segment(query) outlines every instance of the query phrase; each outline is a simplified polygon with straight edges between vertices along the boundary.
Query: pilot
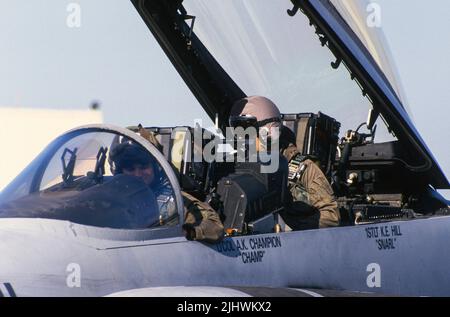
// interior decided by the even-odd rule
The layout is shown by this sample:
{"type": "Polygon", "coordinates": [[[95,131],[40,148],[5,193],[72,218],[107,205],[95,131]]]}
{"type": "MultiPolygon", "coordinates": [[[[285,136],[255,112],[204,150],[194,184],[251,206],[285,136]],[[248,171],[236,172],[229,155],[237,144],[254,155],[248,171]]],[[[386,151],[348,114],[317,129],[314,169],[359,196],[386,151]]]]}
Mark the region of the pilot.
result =
{"type": "Polygon", "coordinates": [[[297,149],[295,142],[295,137],[292,141],[281,129],[289,129],[282,126],[280,111],[272,101],[267,98],[259,96],[252,96],[236,101],[232,108],[230,115],[230,120],[239,116],[252,116],[256,118],[257,122],[257,126],[261,129],[266,129],[268,137],[272,137],[272,142],[277,141],[284,146],[280,146],[280,153],[289,161],[289,178],[288,185],[289,193],[286,198],[284,211],[280,213],[286,224],[294,230],[299,230],[321,228],[339,226],[340,216],[335,198],[331,186],[320,168],[309,158],[301,155],[297,149]]]}
{"type": "MultiPolygon", "coordinates": [[[[189,240],[203,241],[211,243],[216,243],[221,241],[224,236],[224,228],[218,213],[206,203],[201,201],[189,194],[181,190],[184,205],[185,217],[185,221],[183,228],[186,238],[189,240]]],[[[148,141],[155,146],[158,150],[162,151],[162,147],[156,138],[154,134],[140,126],[139,124],[137,133],[139,134],[148,141]]]]}
{"type": "Polygon", "coordinates": [[[155,163],[151,156],[141,147],[135,144],[126,143],[122,143],[113,148],[111,155],[111,161],[114,162],[114,174],[123,174],[138,177],[143,180],[145,184],[151,187],[157,178],[155,174],[156,170],[152,167],[155,163]]]}

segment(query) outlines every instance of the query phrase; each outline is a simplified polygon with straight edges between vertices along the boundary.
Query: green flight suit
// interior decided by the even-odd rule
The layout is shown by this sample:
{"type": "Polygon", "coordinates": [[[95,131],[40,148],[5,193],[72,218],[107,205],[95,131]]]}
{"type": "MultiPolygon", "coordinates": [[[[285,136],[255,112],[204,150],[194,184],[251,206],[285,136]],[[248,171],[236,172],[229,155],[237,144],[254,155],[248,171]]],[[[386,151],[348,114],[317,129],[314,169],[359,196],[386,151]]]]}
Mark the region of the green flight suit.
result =
{"type": "Polygon", "coordinates": [[[296,169],[298,164],[293,164],[294,160],[299,163],[298,168],[298,177],[289,181],[288,187],[290,195],[288,195],[285,210],[281,215],[287,224],[294,230],[312,229],[339,226],[340,216],[337,203],[330,184],[321,169],[310,159],[306,159],[299,162],[297,154],[299,153],[295,145],[291,144],[281,152],[290,163],[290,169],[296,169]]]}
{"type": "Polygon", "coordinates": [[[182,191],[185,213],[185,225],[183,226],[186,231],[187,238],[191,240],[199,240],[212,243],[219,242],[224,236],[224,228],[218,213],[214,210],[206,203],[201,201],[189,194],[182,191]]]}

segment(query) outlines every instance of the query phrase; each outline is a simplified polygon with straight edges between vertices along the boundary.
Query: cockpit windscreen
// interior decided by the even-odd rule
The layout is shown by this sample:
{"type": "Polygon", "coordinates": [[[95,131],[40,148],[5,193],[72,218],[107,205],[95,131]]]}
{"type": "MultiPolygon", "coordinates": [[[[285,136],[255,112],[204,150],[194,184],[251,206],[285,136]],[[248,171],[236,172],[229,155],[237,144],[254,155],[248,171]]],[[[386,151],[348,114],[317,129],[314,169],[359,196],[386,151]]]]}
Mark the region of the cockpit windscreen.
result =
{"type": "Polygon", "coordinates": [[[86,225],[125,229],[142,229],[177,224],[179,219],[173,187],[160,163],[147,149],[127,137],[112,131],[104,131],[97,129],[81,129],[62,136],[49,145],[40,156],[5,189],[0,197],[0,217],[44,218],[66,220],[86,225]]]}

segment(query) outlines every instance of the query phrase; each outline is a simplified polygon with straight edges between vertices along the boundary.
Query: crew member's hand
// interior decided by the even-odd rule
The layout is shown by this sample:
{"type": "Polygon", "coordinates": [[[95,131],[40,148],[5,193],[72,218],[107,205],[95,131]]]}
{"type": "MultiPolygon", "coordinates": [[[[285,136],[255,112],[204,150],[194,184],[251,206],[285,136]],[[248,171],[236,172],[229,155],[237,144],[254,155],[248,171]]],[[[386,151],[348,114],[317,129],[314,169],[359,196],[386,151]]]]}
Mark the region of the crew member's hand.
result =
{"type": "Polygon", "coordinates": [[[195,228],[194,225],[187,223],[183,225],[182,228],[185,234],[186,239],[191,241],[195,240],[196,236],[195,228]]]}

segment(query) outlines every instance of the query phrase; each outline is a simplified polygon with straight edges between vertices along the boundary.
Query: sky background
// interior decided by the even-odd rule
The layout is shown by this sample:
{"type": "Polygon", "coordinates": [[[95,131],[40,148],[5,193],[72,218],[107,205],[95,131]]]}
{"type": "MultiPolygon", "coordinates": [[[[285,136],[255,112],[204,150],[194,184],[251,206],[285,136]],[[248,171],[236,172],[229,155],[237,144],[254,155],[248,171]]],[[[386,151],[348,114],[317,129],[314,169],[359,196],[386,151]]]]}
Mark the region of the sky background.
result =
{"type": "MultiPolygon", "coordinates": [[[[130,2],[126,0],[84,0],[74,1],[52,0],[0,0],[0,107],[18,107],[72,109],[87,109],[93,100],[98,100],[101,104],[105,122],[125,126],[142,122],[157,126],[191,125],[197,117],[209,122],[202,109],[171,65],[130,2]],[[81,28],[69,28],[66,23],[68,14],[67,5],[72,2],[81,4],[81,28]]],[[[418,0],[377,0],[382,9],[381,26],[390,45],[407,98],[409,110],[418,129],[448,177],[450,176],[450,124],[450,42],[447,35],[450,30],[450,0],[432,0],[425,2],[418,0]]]]}

